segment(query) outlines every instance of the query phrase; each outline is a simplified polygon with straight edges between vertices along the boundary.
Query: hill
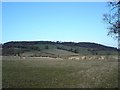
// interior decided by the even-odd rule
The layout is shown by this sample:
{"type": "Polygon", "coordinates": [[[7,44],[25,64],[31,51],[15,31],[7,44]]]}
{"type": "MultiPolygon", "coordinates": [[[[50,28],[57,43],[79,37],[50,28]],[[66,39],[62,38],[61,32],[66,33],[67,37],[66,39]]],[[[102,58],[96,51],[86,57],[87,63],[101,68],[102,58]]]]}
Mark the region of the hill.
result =
{"type": "Polygon", "coordinates": [[[2,55],[3,53],[3,56],[15,55],[14,56],[18,55],[19,57],[19,55],[28,56],[41,56],[58,57],[69,56],[74,55],[72,56],[77,55],[110,55],[117,54],[117,48],[105,46],[100,44],[87,42],[78,42],[80,43],[72,42],[62,42],[56,41],[58,42],[46,41],[14,41],[5,43],[2,45],[3,50],[2,55]]]}
{"type": "Polygon", "coordinates": [[[0,57],[2,54],[2,44],[0,44],[0,57]]]}

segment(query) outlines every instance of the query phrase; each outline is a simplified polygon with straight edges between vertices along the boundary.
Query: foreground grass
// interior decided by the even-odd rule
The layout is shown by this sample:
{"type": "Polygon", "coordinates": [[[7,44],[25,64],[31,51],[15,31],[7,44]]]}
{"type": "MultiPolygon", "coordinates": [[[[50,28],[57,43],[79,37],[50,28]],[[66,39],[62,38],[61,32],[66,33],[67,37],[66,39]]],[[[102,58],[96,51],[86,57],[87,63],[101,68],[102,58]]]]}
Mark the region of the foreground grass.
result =
{"type": "Polygon", "coordinates": [[[8,59],[3,58],[2,65],[2,71],[3,69],[2,78],[2,82],[3,88],[116,88],[118,83],[118,67],[117,60],[75,60],[62,60],[58,59],[40,58],[31,58],[21,59],[21,60],[17,58],[6,58],[8,59]]]}

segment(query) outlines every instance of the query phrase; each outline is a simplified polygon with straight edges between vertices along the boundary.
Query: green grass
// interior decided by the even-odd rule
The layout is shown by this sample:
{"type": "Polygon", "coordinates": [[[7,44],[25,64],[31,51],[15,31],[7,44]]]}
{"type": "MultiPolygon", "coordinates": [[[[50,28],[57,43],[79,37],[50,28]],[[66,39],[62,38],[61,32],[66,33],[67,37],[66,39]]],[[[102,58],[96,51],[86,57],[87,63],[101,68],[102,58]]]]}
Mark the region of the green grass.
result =
{"type": "Polygon", "coordinates": [[[46,50],[38,51],[34,51],[26,52],[22,53],[22,56],[34,56],[32,57],[39,56],[45,56],[48,57],[46,56],[51,57],[63,57],[61,58],[70,56],[74,55],[78,55],[78,54],[68,51],[64,50],[54,49],[44,49],[46,50]]]}
{"type": "Polygon", "coordinates": [[[68,51],[64,50],[54,49],[50,49],[48,50],[44,50],[44,52],[52,54],[61,56],[65,56],[70,55],[68,56],[74,55],[78,55],[78,54],[68,51]]]}
{"type": "Polygon", "coordinates": [[[21,59],[17,57],[5,57],[7,58],[3,58],[2,65],[2,82],[3,88],[116,88],[118,83],[118,69],[117,64],[118,66],[117,60],[62,60],[58,59],[40,58],[28,57],[25,59],[21,59]]]}
{"type": "Polygon", "coordinates": [[[2,57],[0,55],[0,90],[2,87],[2,57]]]}

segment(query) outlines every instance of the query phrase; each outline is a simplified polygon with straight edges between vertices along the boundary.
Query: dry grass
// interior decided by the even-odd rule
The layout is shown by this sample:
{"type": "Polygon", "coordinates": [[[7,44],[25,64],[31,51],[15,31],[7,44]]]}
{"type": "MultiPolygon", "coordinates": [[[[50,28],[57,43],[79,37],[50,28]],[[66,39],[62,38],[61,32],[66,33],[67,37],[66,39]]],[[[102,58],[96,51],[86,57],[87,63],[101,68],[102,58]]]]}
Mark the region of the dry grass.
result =
{"type": "Polygon", "coordinates": [[[5,57],[7,58],[3,58],[3,63],[2,61],[3,69],[3,74],[2,72],[3,78],[3,87],[6,88],[116,88],[118,84],[118,66],[117,59],[103,60],[68,60],[66,59],[62,60],[58,58],[59,59],[45,58],[40,58],[30,57],[22,59],[17,57],[5,57]]]}

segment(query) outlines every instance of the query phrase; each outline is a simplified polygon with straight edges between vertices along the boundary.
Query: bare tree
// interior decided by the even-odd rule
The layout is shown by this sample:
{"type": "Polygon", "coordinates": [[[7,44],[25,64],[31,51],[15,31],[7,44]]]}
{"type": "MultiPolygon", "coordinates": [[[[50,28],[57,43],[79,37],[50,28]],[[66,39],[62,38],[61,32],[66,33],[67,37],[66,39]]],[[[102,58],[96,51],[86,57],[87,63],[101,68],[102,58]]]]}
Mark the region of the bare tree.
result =
{"type": "Polygon", "coordinates": [[[103,15],[103,19],[108,25],[108,29],[107,27],[108,31],[108,35],[109,35],[114,38],[117,39],[118,39],[118,45],[119,43],[118,48],[120,48],[120,42],[119,44],[120,40],[120,1],[116,1],[114,2],[108,2],[108,6],[110,10],[109,9],[109,13],[103,15]]]}
{"type": "Polygon", "coordinates": [[[120,27],[119,16],[119,9],[120,1],[118,2],[108,2],[108,5],[110,9],[110,12],[106,14],[103,15],[103,19],[108,25],[109,23],[108,30],[109,30],[108,35],[115,36],[115,38],[118,38],[118,28],[120,27]]]}

